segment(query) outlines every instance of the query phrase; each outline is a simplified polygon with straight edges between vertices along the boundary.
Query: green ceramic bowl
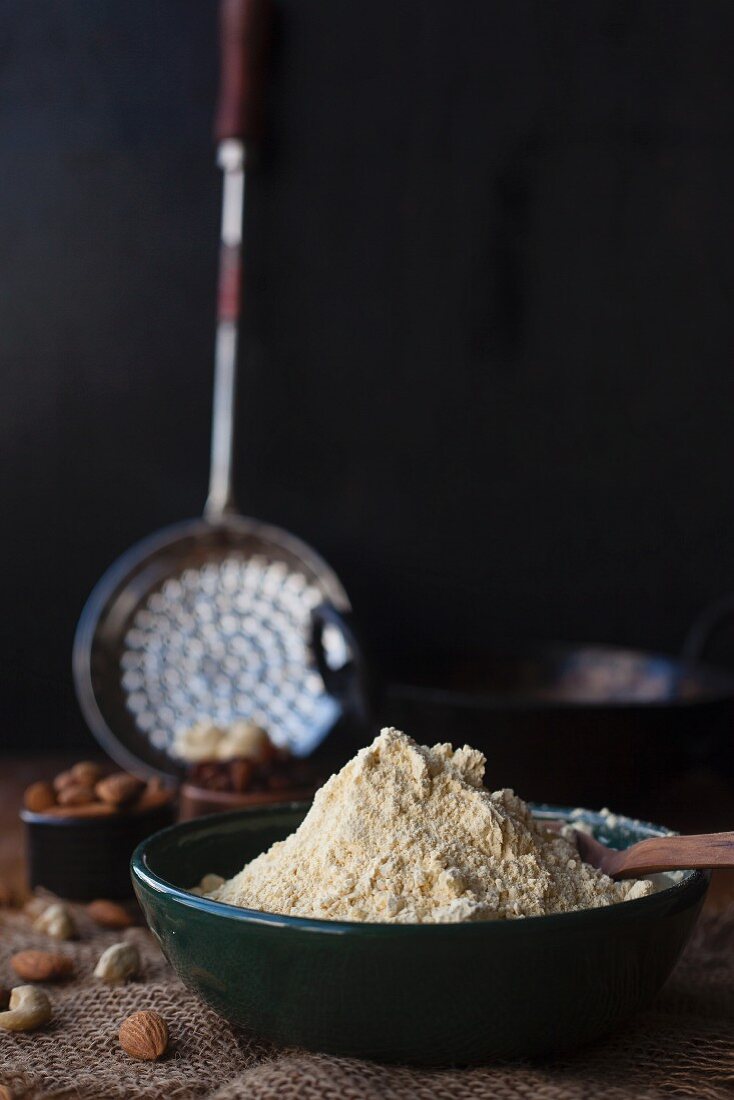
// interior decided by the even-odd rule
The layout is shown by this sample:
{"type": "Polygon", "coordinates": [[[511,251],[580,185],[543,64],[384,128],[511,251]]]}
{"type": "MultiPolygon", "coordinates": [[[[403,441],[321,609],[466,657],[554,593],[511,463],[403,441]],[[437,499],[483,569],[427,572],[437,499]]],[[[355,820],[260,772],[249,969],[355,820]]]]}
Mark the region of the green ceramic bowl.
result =
{"type": "MultiPolygon", "coordinates": [[[[243,909],[197,897],[186,890],[209,871],[229,877],[247,861],[298,827],[308,806],[291,805],[216,815],[167,828],[140,844],[132,858],[133,885],[152,931],[183,982],[226,1019],[276,1043],[354,1057],[423,1064],[461,1064],[503,1058],[532,1056],[569,1049],[607,1033],[654,997],[669,974],[692,929],[708,886],[706,873],[686,873],[679,882],[649,897],[595,910],[517,920],[445,925],[383,925],[296,918],[243,909]]],[[[612,829],[601,815],[582,813],[598,837],[618,847],[668,831],[617,818],[612,829]]],[[[544,807],[537,814],[555,819],[568,813],[544,807]]]]}

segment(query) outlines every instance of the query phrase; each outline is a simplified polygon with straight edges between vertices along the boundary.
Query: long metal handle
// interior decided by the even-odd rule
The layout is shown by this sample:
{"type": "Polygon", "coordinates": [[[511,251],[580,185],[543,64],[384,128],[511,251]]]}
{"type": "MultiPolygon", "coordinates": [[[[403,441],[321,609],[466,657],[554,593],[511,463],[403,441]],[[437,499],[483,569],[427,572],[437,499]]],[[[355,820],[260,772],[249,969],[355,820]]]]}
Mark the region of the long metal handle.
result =
{"type": "Polygon", "coordinates": [[[242,235],[245,191],[245,146],[238,139],[227,139],[219,145],[218,162],[223,171],[223,197],[220,251],[211,453],[209,492],[204,511],[206,519],[215,520],[237,511],[233,495],[233,472],[238,330],[241,294],[242,235]]]}
{"type": "Polygon", "coordinates": [[[233,496],[233,471],[237,374],[238,328],[241,308],[242,234],[244,213],[246,150],[261,134],[265,67],[273,13],[272,0],[220,0],[221,81],[215,128],[218,144],[218,162],[223,171],[223,199],[220,252],[210,477],[209,490],[204,512],[206,519],[215,520],[237,511],[233,496]]]}

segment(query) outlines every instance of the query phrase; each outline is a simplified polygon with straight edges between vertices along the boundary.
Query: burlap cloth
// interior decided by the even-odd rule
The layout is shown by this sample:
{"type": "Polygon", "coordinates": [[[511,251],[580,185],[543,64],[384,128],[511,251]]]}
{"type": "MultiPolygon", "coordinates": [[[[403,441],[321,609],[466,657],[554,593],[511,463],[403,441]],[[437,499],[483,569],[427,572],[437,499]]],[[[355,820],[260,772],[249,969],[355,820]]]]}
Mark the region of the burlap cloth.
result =
{"type": "MultiPolygon", "coordinates": [[[[43,1031],[21,1034],[0,1031],[0,1079],[16,1098],[171,1098],[175,1100],[202,1097],[219,1100],[291,1100],[400,1100],[434,1098],[444,1100],[557,1100],[680,1097],[722,1098],[734,1095],[734,906],[721,916],[703,918],[685,954],[653,1008],[642,1014],[609,1040],[571,1055],[541,1063],[505,1065],[435,1071],[383,1066],[353,1060],[276,1049],[224,1023],[177,981],[150,935],[140,927],[118,933],[98,931],[81,910],[77,910],[80,940],[59,947],[75,959],[78,978],[47,988],[53,1001],[54,1021],[43,1031]],[[158,1010],[168,1022],[172,1039],[168,1055],[158,1063],[133,1062],[121,1049],[116,1038],[120,1022],[129,1012],[148,1007],[158,1010]],[[102,948],[122,938],[134,940],[142,950],[144,978],[120,988],[105,987],[91,975],[102,948]]],[[[0,918],[0,985],[20,984],[7,963],[11,953],[30,947],[49,948],[48,938],[33,931],[27,917],[6,910],[0,918]]]]}

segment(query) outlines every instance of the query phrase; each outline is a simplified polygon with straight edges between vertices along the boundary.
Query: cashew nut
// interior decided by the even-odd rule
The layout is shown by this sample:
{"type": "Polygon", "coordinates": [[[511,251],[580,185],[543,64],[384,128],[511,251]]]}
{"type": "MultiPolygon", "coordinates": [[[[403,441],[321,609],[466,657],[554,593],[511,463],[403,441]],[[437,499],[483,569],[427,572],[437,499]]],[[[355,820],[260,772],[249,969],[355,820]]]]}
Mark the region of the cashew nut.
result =
{"type": "Polygon", "coordinates": [[[120,983],[137,974],[140,968],[140,958],[138,950],[134,943],[120,942],[109,946],[100,957],[94,972],[94,976],[110,984],[120,983]]]}
{"type": "Polygon", "coordinates": [[[52,1012],[51,1003],[46,993],[40,988],[30,985],[23,985],[15,988],[11,991],[8,1010],[0,1013],[0,1027],[13,1031],[21,1031],[32,1030],[45,1024],[50,1020],[52,1012]]]}
{"type": "Polygon", "coordinates": [[[212,893],[224,883],[225,879],[220,875],[213,873],[207,873],[201,880],[197,886],[189,888],[189,892],[197,896],[206,896],[212,893]]]}
{"type": "Polygon", "coordinates": [[[53,938],[60,940],[69,940],[76,934],[76,929],[71,915],[66,907],[60,903],[53,903],[45,909],[35,921],[33,927],[37,930],[45,933],[53,938]]]}
{"type": "Polygon", "coordinates": [[[219,887],[222,886],[225,880],[222,876],[214,873],[207,873],[201,880],[199,884],[199,888],[204,895],[210,894],[219,887]]]}
{"type": "Polygon", "coordinates": [[[31,898],[24,906],[24,913],[30,918],[34,920],[40,916],[49,906],[50,902],[47,897],[36,895],[31,898]]]}

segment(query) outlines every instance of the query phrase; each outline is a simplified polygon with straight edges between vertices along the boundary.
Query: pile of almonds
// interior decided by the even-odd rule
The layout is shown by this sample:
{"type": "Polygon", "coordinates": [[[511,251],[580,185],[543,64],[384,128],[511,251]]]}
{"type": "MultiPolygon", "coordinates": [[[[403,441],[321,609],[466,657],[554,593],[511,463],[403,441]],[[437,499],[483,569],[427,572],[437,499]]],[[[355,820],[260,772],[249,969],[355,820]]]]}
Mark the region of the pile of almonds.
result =
{"type": "Polygon", "coordinates": [[[155,778],[147,782],[123,771],[106,774],[102,766],[96,762],[82,761],[56,776],[52,782],[38,781],[31,784],[24,793],[24,806],[29,811],[63,817],[105,816],[120,812],[137,811],[157,807],[171,800],[174,793],[155,778]]]}
{"type": "Polygon", "coordinates": [[[315,778],[312,767],[283,750],[271,745],[271,750],[257,759],[250,757],[241,757],[224,761],[203,761],[190,766],[187,773],[187,782],[196,787],[208,790],[242,794],[266,792],[284,792],[296,790],[311,790],[315,785],[315,778]]]}

